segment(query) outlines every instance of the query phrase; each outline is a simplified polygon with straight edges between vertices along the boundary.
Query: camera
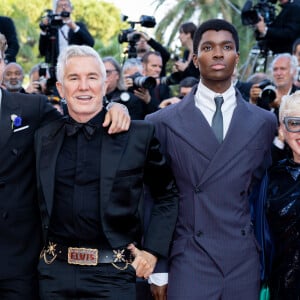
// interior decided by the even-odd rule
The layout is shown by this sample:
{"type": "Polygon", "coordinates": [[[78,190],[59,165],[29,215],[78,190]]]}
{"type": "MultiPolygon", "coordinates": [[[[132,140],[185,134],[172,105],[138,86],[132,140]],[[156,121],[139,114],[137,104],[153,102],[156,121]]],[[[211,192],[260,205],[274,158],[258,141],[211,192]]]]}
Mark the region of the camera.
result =
{"type": "Polygon", "coordinates": [[[171,85],[176,85],[180,83],[178,82],[180,82],[182,78],[182,74],[179,72],[174,72],[172,73],[168,76],[163,77],[160,79],[160,83],[162,84],[171,85]]]}
{"type": "Polygon", "coordinates": [[[70,17],[70,12],[64,11],[63,11],[59,14],[54,14],[52,10],[48,9],[46,11],[46,16],[41,17],[43,18],[47,18],[48,19],[48,23],[46,26],[42,21],[39,25],[41,30],[44,31],[48,31],[51,29],[55,29],[60,27],[63,26],[63,22],[62,18],[66,18],[70,17]]]}
{"type": "Polygon", "coordinates": [[[252,1],[248,0],[245,4],[242,10],[241,16],[242,24],[245,25],[254,25],[258,23],[260,19],[260,16],[262,16],[266,25],[270,25],[274,20],[276,16],[276,11],[275,4],[278,0],[259,0],[257,4],[253,6],[253,5],[252,1]]]}
{"type": "MultiPolygon", "coordinates": [[[[140,38],[140,34],[138,33],[134,33],[135,31],[135,24],[139,24],[144,27],[151,28],[155,27],[156,23],[155,18],[152,16],[142,15],[139,21],[128,21],[126,22],[130,24],[130,28],[121,31],[121,32],[118,36],[118,41],[120,44],[126,42],[130,43],[126,52],[128,54],[128,58],[135,58],[137,57],[136,44],[138,42],[140,38]]],[[[127,21],[127,16],[123,16],[123,21],[127,21]]]]}
{"type": "Polygon", "coordinates": [[[156,85],[156,79],[153,77],[147,76],[143,76],[138,72],[137,72],[132,75],[128,77],[133,79],[133,86],[127,90],[132,91],[140,87],[148,89],[154,88],[156,85]]]}
{"type": "Polygon", "coordinates": [[[261,81],[258,86],[262,91],[260,97],[257,102],[257,105],[261,107],[269,110],[269,104],[273,102],[276,98],[276,88],[272,82],[270,80],[266,79],[262,81],[261,81]]]}
{"type": "MultiPolygon", "coordinates": [[[[139,21],[127,21],[127,23],[129,23],[131,27],[127,29],[120,31],[122,32],[118,35],[118,39],[119,43],[129,42],[131,41],[136,42],[139,40],[140,36],[139,34],[135,34],[128,38],[129,35],[135,31],[134,29],[135,25],[136,24],[140,24],[142,27],[151,28],[155,27],[156,23],[156,21],[154,17],[152,16],[142,15],[139,21]]],[[[124,22],[127,18],[127,16],[125,16],[125,18],[124,22]]]]}

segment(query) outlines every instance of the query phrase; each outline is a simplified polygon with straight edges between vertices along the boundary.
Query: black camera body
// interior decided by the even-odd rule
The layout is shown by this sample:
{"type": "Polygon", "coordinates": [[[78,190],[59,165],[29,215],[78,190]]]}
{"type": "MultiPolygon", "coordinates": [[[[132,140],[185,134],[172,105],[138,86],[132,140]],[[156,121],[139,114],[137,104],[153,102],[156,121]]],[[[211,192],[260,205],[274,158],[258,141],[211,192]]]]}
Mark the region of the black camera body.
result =
{"type": "Polygon", "coordinates": [[[62,18],[66,18],[70,17],[70,12],[64,11],[63,11],[59,14],[54,14],[52,10],[48,9],[49,10],[46,10],[47,15],[42,18],[47,18],[48,20],[48,25],[46,25],[41,22],[39,25],[42,31],[48,31],[52,29],[56,29],[61,27],[62,25],[63,27],[63,22],[62,18]]]}
{"type": "Polygon", "coordinates": [[[154,77],[148,76],[143,76],[138,72],[137,72],[132,75],[128,77],[133,80],[133,86],[128,89],[128,90],[132,92],[135,89],[142,87],[142,88],[151,89],[155,87],[156,85],[156,80],[154,77]]]}
{"type": "Polygon", "coordinates": [[[257,102],[257,105],[261,107],[269,110],[270,109],[269,104],[271,104],[276,98],[276,88],[274,84],[268,79],[264,79],[266,80],[261,81],[258,86],[262,91],[260,97],[257,102]]]}
{"type": "MultiPolygon", "coordinates": [[[[144,27],[151,28],[155,27],[156,23],[155,18],[152,16],[143,15],[140,17],[140,21],[127,21],[127,23],[129,23],[131,27],[127,29],[121,31],[121,32],[118,36],[118,41],[120,44],[125,42],[129,42],[128,51],[127,49],[128,58],[136,58],[137,56],[136,48],[136,44],[139,40],[141,35],[137,33],[133,34],[132,34],[135,30],[135,24],[139,24],[144,27]]],[[[123,19],[126,21],[127,17],[126,15],[123,19]]]]}
{"type": "Polygon", "coordinates": [[[259,0],[257,4],[253,6],[253,5],[252,1],[248,0],[245,4],[242,10],[241,16],[242,24],[245,25],[254,25],[258,23],[260,19],[260,16],[262,16],[266,25],[270,25],[275,19],[276,15],[276,9],[275,4],[278,0],[259,0]]]}

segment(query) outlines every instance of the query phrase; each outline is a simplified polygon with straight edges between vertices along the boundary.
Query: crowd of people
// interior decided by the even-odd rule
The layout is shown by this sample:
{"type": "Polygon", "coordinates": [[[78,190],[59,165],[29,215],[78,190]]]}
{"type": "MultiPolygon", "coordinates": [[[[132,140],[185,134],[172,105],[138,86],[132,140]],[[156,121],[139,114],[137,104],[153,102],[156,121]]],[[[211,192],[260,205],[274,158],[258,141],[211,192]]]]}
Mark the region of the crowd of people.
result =
{"type": "Polygon", "coordinates": [[[179,36],[182,46],[182,57],[178,57],[169,70],[167,66],[171,56],[168,49],[143,32],[134,30],[136,38],[136,57],[128,57],[121,63],[111,56],[102,57],[93,49],[94,40],[85,24],[74,20],[71,0],[56,0],[55,14],[59,15],[55,31],[49,29],[49,20],[46,16],[40,25],[39,52],[46,61],[31,67],[28,86],[24,86],[25,73],[18,61],[17,34],[12,19],[0,16],[0,298],[5,300],[96,299],[215,300],[259,300],[261,288],[268,288],[270,300],[300,300],[300,99],[300,23],[295,16],[300,10],[297,1],[279,0],[282,10],[272,24],[267,24],[262,16],[256,25],[257,37],[274,52],[269,72],[251,74],[245,81],[240,81],[238,72],[240,40],[235,26],[224,19],[211,19],[198,25],[188,21],[180,25],[179,36]]]}

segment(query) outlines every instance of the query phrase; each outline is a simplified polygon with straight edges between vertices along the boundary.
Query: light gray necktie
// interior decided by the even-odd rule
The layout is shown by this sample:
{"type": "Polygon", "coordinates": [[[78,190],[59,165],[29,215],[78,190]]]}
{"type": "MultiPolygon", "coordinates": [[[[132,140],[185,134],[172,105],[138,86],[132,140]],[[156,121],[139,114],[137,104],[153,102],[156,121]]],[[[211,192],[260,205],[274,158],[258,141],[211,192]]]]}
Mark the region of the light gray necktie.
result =
{"type": "Polygon", "coordinates": [[[211,126],[219,142],[222,143],[223,139],[223,118],[222,114],[221,107],[224,101],[223,97],[220,95],[219,95],[214,98],[216,106],[216,110],[213,117],[212,122],[212,126],[211,126]]]}

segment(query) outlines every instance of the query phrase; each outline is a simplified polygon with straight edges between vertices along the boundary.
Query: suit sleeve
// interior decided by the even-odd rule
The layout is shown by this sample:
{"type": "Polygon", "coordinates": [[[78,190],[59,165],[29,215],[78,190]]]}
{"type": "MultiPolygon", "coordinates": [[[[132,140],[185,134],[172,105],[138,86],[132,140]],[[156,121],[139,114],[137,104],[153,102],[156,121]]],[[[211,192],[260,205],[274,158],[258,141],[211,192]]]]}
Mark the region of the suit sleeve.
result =
{"type": "Polygon", "coordinates": [[[147,164],[145,168],[145,176],[144,180],[149,189],[151,195],[153,199],[153,205],[149,223],[145,234],[143,247],[153,253],[159,254],[157,256],[167,257],[178,213],[178,201],[179,195],[173,174],[165,158],[160,151],[160,146],[159,142],[155,137],[151,141],[147,160],[147,164]]]}
{"type": "Polygon", "coordinates": [[[5,36],[7,40],[7,43],[8,47],[5,53],[7,62],[14,62],[16,61],[16,57],[19,50],[19,45],[17,37],[17,34],[15,26],[13,22],[10,18],[4,18],[6,19],[1,19],[1,22],[2,28],[0,28],[0,32],[2,32],[5,36]]]}
{"type": "Polygon", "coordinates": [[[76,36],[76,41],[78,41],[79,42],[75,42],[75,40],[70,42],[72,44],[87,45],[91,47],[95,46],[94,45],[94,39],[89,32],[85,24],[81,22],[77,23],[76,23],[79,27],[80,29],[75,33],[74,34],[74,39],[76,36]]]}

